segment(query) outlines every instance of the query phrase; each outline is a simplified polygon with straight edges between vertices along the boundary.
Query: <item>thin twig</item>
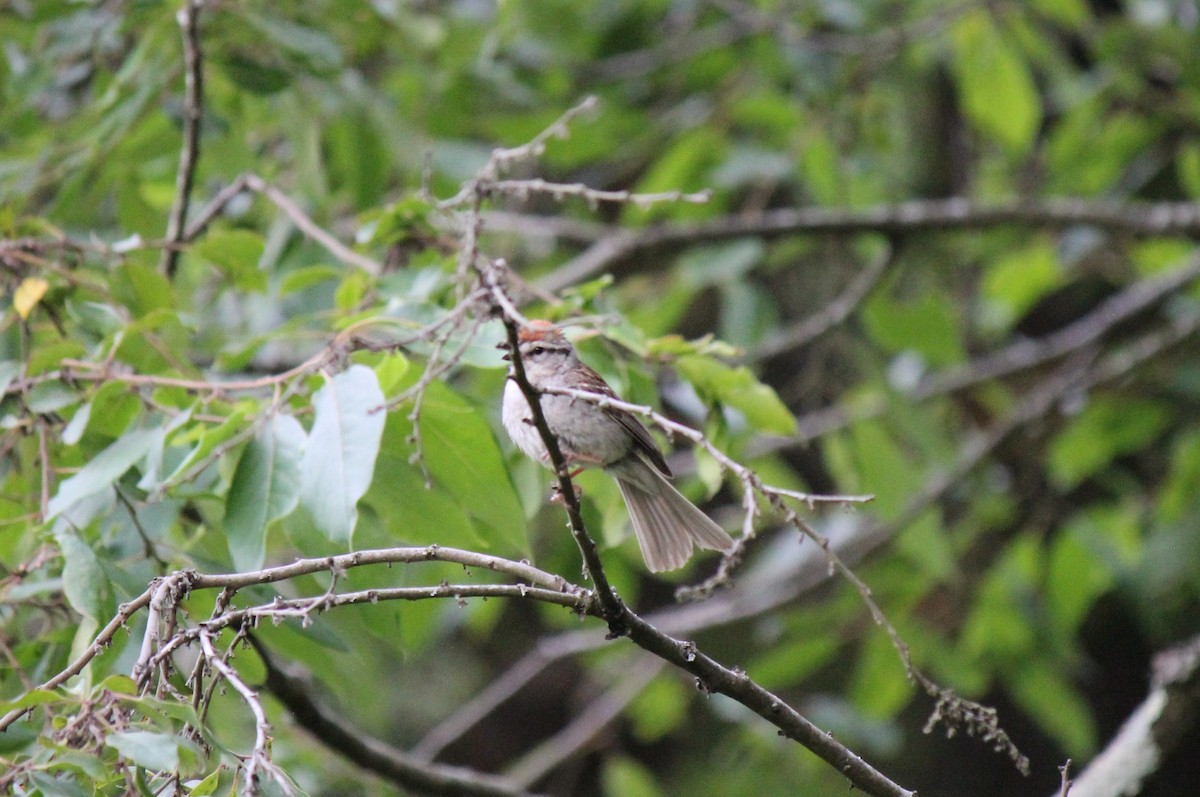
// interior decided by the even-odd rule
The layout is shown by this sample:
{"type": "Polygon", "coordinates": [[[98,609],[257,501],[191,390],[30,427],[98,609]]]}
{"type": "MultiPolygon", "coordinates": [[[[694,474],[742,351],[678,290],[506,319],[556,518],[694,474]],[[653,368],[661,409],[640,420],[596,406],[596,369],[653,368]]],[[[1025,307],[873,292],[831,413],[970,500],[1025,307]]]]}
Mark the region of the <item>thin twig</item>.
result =
{"type": "Polygon", "coordinates": [[[253,714],[255,721],[255,741],[248,761],[245,765],[245,794],[254,797],[260,793],[259,774],[260,770],[271,776],[285,794],[290,796],[295,793],[287,777],[271,761],[270,755],[271,727],[267,719],[263,705],[257,693],[247,685],[222,656],[217,655],[210,634],[201,632],[199,639],[203,653],[209,665],[239,693],[253,714]]]}
{"type": "MultiPolygon", "coordinates": [[[[184,60],[185,93],[183,111],[183,140],[178,168],[176,174],[176,190],[168,221],[166,240],[168,244],[179,244],[183,239],[187,214],[199,156],[200,125],[203,112],[203,59],[198,19],[204,0],[185,0],[176,16],[182,32],[184,60]]],[[[160,266],[168,278],[174,277],[178,262],[179,249],[172,245],[163,248],[160,266]]]]}
{"type": "MultiPolygon", "coordinates": [[[[569,197],[583,199],[593,208],[602,203],[630,204],[644,208],[655,204],[683,202],[697,204],[708,203],[712,197],[712,191],[689,192],[673,191],[654,193],[640,193],[623,190],[612,191],[593,188],[582,183],[557,183],[538,178],[497,180],[487,186],[488,191],[522,199],[531,194],[544,194],[557,201],[561,201],[569,197]]],[[[442,203],[440,207],[451,207],[442,203]]]]}
{"type": "Polygon", "coordinates": [[[371,275],[381,274],[382,268],[378,261],[354,251],[342,243],[322,227],[317,224],[289,197],[273,185],[254,174],[246,175],[246,187],[267,197],[306,235],[311,238],[344,263],[356,266],[371,275]]]}
{"type": "Polygon", "coordinates": [[[1060,776],[1061,776],[1060,787],[1056,797],[1069,797],[1070,791],[1072,786],[1072,782],[1069,776],[1072,761],[1069,757],[1063,765],[1059,766],[1060,776]]]}
{"type": "Polygon", "coordinates": [[[38,418],[36,425],[38,442],[38,453],[40,472],[39,518],[45,520],[49,515],[49,506],[53,476],[53,467],[49,452],[47,428],[47,422],[42,418],[38,418]]]}

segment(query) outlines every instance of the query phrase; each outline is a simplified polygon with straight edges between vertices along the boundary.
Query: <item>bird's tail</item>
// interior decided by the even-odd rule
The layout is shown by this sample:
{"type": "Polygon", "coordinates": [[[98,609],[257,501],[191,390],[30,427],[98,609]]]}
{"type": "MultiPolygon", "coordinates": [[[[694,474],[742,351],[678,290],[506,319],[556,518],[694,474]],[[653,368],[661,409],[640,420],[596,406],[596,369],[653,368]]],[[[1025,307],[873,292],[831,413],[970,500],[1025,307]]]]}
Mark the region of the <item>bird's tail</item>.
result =
{"type": "Polygon", "coordinates": [[[734,541],[725,531],[681,494],[665,477],[652,467],[640,461],[639,473],[617,475],[617,483],[629,511],[632,522],[645,562],[651,571],[659,572],[677,569],[683,566],[691,556],[694,545],[710,550],[725,551],[733,547],[734,541]]]}

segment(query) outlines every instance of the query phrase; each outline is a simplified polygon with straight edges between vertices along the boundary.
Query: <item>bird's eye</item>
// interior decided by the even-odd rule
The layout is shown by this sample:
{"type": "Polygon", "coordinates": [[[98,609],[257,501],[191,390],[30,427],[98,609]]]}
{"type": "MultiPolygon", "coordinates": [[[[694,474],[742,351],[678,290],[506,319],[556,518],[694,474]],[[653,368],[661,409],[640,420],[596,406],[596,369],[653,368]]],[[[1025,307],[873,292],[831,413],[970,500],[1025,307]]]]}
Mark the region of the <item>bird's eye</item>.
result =
{"type": "Polygon", "coordinates": [[[534,355],[540,355],[545,353],[545,348],[541,346],[537,346],[532,349],[531,353],[534,355]]]}

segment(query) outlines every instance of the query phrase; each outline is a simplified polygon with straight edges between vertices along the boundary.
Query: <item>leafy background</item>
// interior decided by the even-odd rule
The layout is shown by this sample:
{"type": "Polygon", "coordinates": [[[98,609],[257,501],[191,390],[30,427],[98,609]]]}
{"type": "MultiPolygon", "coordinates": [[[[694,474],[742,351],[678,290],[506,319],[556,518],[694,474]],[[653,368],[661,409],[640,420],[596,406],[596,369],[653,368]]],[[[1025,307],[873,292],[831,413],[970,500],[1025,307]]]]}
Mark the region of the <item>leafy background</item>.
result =
{"type": "MultiPolygon", "coordinates": [[[[0,698],[12,701],[61,668],[151,578],[187,566],[214,573],[357,549],[432,542],[532,560],[571,579],[580,567],[539,470],[497,436],[501,328],[484,322],[448,372],[428,373],[429,343],[332,357],[326,343],[347,330],[411,329],[444,317],[456,303],[457,216],[435,208],[479,172],[494,147],[521,145],[588,94],[600,103],[516,175],[640,192],[713,190],[708,203],[630,204],[507,194],[488,204],[482,246],[534,284],[565,291],[555,314],[605,315],[612,323],[580,341],[584,355],[629,400],[662,406],[783,487],[876,497],[866,508],[814,508],[811,523],[836,539],[865,540],[857,568],[923,668],[940,682],[999,708],[1002,724],[1034,764],[1029,780],[977,741],[920,733],[930,709],[852,587],[829,579],[763,612],[696,633],[705,646],[779,693],[902,784],[925,795],[1053,792],[1061,762],[1094,757],[1147,692],[1151,655],[1200,633],[1196,478],[1200,471],[1193,204],[1200,190],[1198,11],[1195,2],[638,2],[211,2],[200,11],[204,88],[193,211],[243,173],[254,173],[381,270],[341,262],[260,191],[241,194],[165,270],[162,240],[174,199],[185,106],[177,3],[37,0],[0,10],[0,152],[2,331],[0,698]],[[881,221],[854,211],[950,197],[1019,210],[1016,218],[965,222],[946,212],[923,224],[881,221]],[[591,272],[579,268],[595,241],[664,224],[677,232],[663,245],[629,245],[591,272]],[[753,229],[763,212],[822,207],[852,223],[753,229]],[[992,375],[983,365],[1026,344],[1065,342],[1060,354],[992,375]],[[1054,196],[1111,204],[1100,219],[1039,215],[1054,196]],[[1184,273],[1173,286],[1125,317],[1111,303],[1184,273]],[[367,411],[428,382],[417,417],[410,399],[381,414],[367,411]],[[1175,331],[1173,344],[1139,360],[1136,347],[1175,331]],[[237,392],[196,386],[226,379],[254,384],[237,392]],[[1191,211],[1138,227],[1158,207],[1191,211]]],[[[615,643],[557,657],[588,629],[559,607],[476,600],[379,603],[259,630],[270,655],[308,670],[316,693],[366,734],[412,749],[436,724],[533,650],[551,662],[534,681],[444,750],[441,759],[487,771],[531,771],[526,752],[630,681],[618,714],[534,782],[548,793],[613,795],[831,793],[846,787],[837,773],[740,710],[615,643]]],[[[4,760],[39,764],[30,786],[48,794],[120,790],[125,782],[97,762],[126,759],[203,778],[226,758],[169,735],[186,718],[148,703],[144,723],[115,733],[92,759],[26,721],[0,737],[4,760]]],[[[709,557],[664,580],[645,574],[611,482],[584,475],[585,510],[619,593],[640,611],[671,605],[673,584],[698,581],[714,569],[709,557]]],[[[400,787],[330,754],[270,697],[275,759],[308,793],[391,794],[400,787]]],[[[768,516],[740,579],[768,596],[815,548],[768,516]]],[[[133,665],[144,618],[86,669],[75,689],[32,697],[61,721],[133,665]]],[[[710,459],[677,455],[683,490],[732,528],[741,496],[710,459]]],[[[1196,731],[1183,728],[1177,749],[1139,793],[1178,794],[1195,787],[1196,731]]],[[[235,694],[217,695],[209,714],[222,748],[247,746],[252,727],[235,694]]],[[[354,587],[436,584],[461,567],[356,571],[354,587]]],[[[264,679],[260,655],[244,650],[234,662],[250,683],[264,679]]],[[[196,593],[187,610],[206,617],[214,596],[196,593]]],[[[227,768],[192,792],[232,786],[227,768]]],[[[320,594],[314,578],[286,589],[320,594]]]]}

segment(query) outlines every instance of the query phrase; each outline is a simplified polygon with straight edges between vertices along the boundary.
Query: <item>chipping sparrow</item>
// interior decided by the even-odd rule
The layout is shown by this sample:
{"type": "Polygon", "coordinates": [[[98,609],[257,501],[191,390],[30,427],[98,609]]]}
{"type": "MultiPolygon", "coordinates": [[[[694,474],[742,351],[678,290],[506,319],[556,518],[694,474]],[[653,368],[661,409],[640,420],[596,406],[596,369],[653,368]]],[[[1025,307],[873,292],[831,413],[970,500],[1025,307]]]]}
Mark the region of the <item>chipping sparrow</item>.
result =
{"type": "MultiPolygon", "coordinates": [[[[652,436],[638,419],[626,411],[602,407],[585,399],[543,392],[540,399],[543,415],[569,466],[580,468],[599,466],[614,477],[627,506],[644,559],[652,572],[681,568],[692,554],[693,544],[705,549],[727,551],[734,544],[730,536],[669,484],[670,471],[652,436]]],[[[580,361],[571,343],[548,321],[533,321],[519,332],[519,349],[526,377],[534,389],[570,388],[618,398],[600,375],[580,361]]],[[[525,396],[511,375],[504,391],[502,421],[512,440],[526,455],[550,467],[548,452],[532,418],[525,396]]]]}

